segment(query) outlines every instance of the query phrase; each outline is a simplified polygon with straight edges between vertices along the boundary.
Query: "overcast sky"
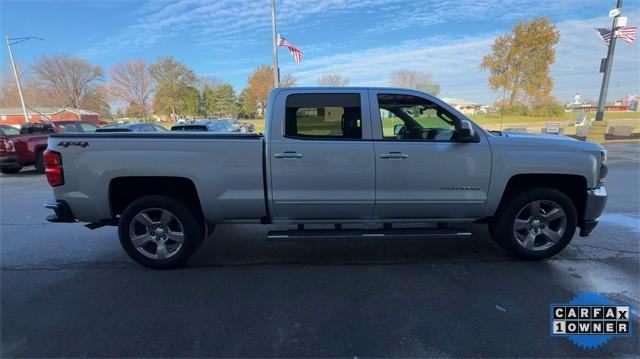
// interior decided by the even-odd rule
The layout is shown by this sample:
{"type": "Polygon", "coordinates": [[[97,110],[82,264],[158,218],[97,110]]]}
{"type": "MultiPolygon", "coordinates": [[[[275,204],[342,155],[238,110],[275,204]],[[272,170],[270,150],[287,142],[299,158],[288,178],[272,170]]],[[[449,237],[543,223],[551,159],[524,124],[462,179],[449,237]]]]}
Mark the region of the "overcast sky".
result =
{"type": "MultiPolygon", "coordinates": [[[[300,85],[315,86],[320,75],[332,72],[347,77],[354,86],[387,86],[390,72],[401,67],[429,72],[441,86],[441,96],[455,97],[487,104],[497,97],[487,86],[487,73],[480,71],[478,65],[496,36],[509,31],[515,22],[547,15],[558,25],[561,37],[552,71],[555,82],[554,94],[562,101],[571,100],[578,91],[584,99],[596,99],[602,78],[598,72],[601,57],[606,56],[606,47],[596,34],[594,27],[611,27],[608,11],[616,4],[614,0],[413,0],[277,0],[279,32],[304,51],[303,63],[297,66],[285,48],[279,49],[281,72],[294,74],[300,85]]],[[[44,41],[23,43],[15,46],[15,57],[21,62],[31,62],[40,55],[63,53],[76,55],[106,68],[123,60],[142,57],[151,62],[161,55],[173,55],[201,74],[213,75],[233,85],[237,91],[245,87],[247,78],[258,65],[272,63],[270,0],[1,0],[2,34],[14,37],[32,35],[44,37],[44,41]]],[[[637,43],[632,45],[618,41],[609,99],[640,93],[640,51],[637,43]]],[[[630,25],[638,25],[640,14],[640,0],[626,0],[623,13],[628,16],[630,25]]],[[[6,49],[3,45],[1,62],[8,62],[6,49]]]]}

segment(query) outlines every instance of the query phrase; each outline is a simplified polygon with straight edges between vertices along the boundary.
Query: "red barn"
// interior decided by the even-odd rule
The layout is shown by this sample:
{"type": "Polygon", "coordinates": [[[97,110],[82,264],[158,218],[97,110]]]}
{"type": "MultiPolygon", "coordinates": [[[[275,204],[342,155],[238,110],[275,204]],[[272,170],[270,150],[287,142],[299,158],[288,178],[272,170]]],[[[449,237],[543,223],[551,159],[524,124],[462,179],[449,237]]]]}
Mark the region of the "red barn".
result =
{"type": "MultiPolygon", "coordinates": [[[[73,120],[79,120],[91,122],[96,124],[100,124],[99,114],[91,111],[71,108],[57,108],[36,107],[28,109],[29,118],[30,122],[52,121],[73,120]]],[[[20,125],[25,123],[25,117],[21,107],[14,108],[0,108],[0,124],[9,125],[20,125]]]]}

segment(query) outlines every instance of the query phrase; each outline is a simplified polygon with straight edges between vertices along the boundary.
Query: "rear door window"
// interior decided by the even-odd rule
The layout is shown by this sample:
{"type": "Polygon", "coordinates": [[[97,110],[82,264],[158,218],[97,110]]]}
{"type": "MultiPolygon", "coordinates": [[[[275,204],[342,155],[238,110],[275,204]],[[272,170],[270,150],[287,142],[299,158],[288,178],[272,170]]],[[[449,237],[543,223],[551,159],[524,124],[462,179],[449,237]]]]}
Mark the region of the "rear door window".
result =
{"type": "Polygon", "coordinates": [[[285,131],[285,136],[304,139],[362,139],[362,123],[360,95],[351,93],[343,94],[299,94],[289,95],[286,100],[285,131]]]}

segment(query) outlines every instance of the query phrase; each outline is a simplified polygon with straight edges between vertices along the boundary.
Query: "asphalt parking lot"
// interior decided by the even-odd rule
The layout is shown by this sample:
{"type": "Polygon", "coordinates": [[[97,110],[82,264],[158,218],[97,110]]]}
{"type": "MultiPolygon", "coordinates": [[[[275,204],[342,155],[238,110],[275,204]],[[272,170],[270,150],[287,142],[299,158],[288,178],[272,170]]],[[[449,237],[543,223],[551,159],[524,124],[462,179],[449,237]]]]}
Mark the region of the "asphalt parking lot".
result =
{"type": "Polygon", "coordinates": [[[174,357],[214,356],[219,357],[313,357],[536,356],[620,356],[633,357],[640,353],[638,336],[640,307],[640,143],[610,145],[610,170],[608,178],[609,204],[600,224],[589,238],[575,237],[569,247],[551,260],[530,263],[511,259],[492,243],[483,226],[473,226],[474,236],[469,239],[423,240],[369,240],[290,242],[265,242],[265,226],[220,226],[185,270],[153,271],[131,262],[120,247],[113,226],[91,231],[78,224],[48,224],[44,219],[49,212],[41,206],[52,195],[44,177],[28,171],[9,176],[0,176],[1,344],[1,357],[153,356],[174,357]],[[619,303],[633,305],[634,337],[613,339],[603,347],[585,351],[566,339],[549,336],[549,304],[567,302],[581,292],[598,292],[619,303]]]}

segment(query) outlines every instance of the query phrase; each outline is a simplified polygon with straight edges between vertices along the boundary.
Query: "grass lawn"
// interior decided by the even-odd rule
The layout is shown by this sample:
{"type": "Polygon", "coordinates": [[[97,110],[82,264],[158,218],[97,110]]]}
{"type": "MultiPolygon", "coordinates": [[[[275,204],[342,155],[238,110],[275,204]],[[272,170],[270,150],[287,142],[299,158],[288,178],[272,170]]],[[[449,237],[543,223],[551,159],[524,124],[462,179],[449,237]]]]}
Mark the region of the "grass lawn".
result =
{"type": "MultiPolygon", "coordinates": [[[[488,124],[499,124],[503,121],[503,124],[526,123],[532,124],[537,123],[543,124],[549,122],[568,122],[575,121],[577,113],[565,113],[559,117],[535,117],[511,115],[505,115],[503,119],[499,113],[495,114],[473,115],[469,117],[479,124],[483,125],[488,124]]],[[[605,120],[633,120],[631,119],[640,120],[640,112],[605,112],[605,120]]],[[[587,119],[591,119],[595,118],[595,113],[587,113],[587,119]]]]}
{"type": "MultiPolygon", "coordinates": [[[[470,116],[470,118],[480,125],[489,129],[499,129],[502,122],[502,128],[511,127],[524,127],[534,129],[538,129],[534,132],[539,132],[540,128],[544,127],[547,122],[560,122],[562,126],[566,126],[566,132],[570,133],[575,132],[574,128],[567,126],[569,122],[575,121],[576,113],[565,113],[563,116],[550,118],[543,117],[513,116],[508,115],[503,118],[498,114],[478,115],[470,116]]],[[[605,112],[605,119],[610,121],[610,124],[619,125],[630,125],[635,127],[635,132],[640,132],[640,112],[605,112]]],[[[265,121],[262,119],[255,119],[251,120],[242,120],[254,124],[256,128],[256,132],[264,132],[265,121]]],[[[591,119],[595,117],[595,113],[588,113],[586,118],[591,119]]]]}

